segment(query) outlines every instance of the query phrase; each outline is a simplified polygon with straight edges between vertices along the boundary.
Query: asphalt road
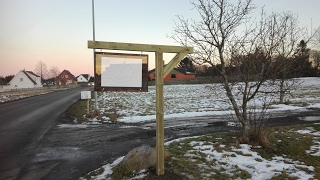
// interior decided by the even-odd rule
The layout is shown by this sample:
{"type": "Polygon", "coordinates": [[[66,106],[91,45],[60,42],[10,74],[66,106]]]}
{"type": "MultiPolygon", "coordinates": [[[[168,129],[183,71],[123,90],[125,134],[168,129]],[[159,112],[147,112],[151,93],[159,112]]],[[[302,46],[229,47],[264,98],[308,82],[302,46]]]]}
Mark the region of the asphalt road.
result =
{"type": "MultiPolygon", "coordinates": [[[[126,155],[130,150],[143,144],[147,144],[154,147],[156,141],[155,137],[156,133],[155,121],[151,121],[139,123],[126,123],[95,125],[72,124],[72,120],[64,113],[66,109],[80,98],[80,91],[84,89],[75,89],[48,94],[4,104],[0,105],[0,179],[44,179],[48,180],[55,179],[77,179],[84,176],[89,172],[99,168],[108,163],[112,162],[117,158],[126,155]]],[[[179,118],[173,119],[165,119],[165,142],[178,138],[232,130],[235,128],[227,125],[233,121],[229,121],[232,117],[218,115],[216,116],[179,118]]],[[[286,111],[274,113],[269,123],[272,126],[312,123],[316,122],[320,122],[320,109],[310,109],[303,111],[286,111]]]]}
{"type": "Polygon", "coordinates": [[[53,126],[57,123],[57,119],[75,102],[80,99],[80,90],[90,89],[87,87],[85,88],[78,88],[67,90],[63,90],[55,92],[11,102],[2,104],[0,104],[0,179],[19,179],[28,171],[30,160],[31,162],[35,151],[41,143],[44,134],[53,126]]]}

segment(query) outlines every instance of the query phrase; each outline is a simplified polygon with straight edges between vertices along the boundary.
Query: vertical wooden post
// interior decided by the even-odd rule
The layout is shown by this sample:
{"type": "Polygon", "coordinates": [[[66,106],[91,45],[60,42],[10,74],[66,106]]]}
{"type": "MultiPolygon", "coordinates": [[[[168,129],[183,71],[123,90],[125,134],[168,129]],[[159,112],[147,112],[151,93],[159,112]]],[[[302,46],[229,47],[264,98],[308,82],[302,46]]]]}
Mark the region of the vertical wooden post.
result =
{"type": "Polygon", "coordinates": [[[97,41],[96,42],[94,38],[93,41],[88,41],[88,48],[97,49],[119,50],[132,51],[140,51],[155,52],[156,63],[155,73],[156,77],[156,140],[157,162],[157,168],[156,166],[157,175],[161,175],[164,174],[164,114],[163,91],[163,80],[166,75],[170,73],[173,68],[180,62],[183,57],[187,54],[193,53],[193,47],[175,46],[169,46],[149,44],[120,43],[116,42],[107,42],[97,41]],[[164,69],[163,66],[163,52],[168,53],[178,53],[170,62],[164,69]]]}
{"type": "Polygon", "coordinates": [[[90,112],[90,111],[89,108],[90,110],[89,105],[89,99],[87,99],[87,114],[91,113],[90,112]]]}
{"type": "Polygon", "coordinates": [[[163,97],[163,52],[155,52],[156,62],[155,75],[156,73],[156,143],[157,161],[156,172],[157,170],[157,175],[163,175],[164,173],[164,113],[163,108],[164,110],[163,97]]]}

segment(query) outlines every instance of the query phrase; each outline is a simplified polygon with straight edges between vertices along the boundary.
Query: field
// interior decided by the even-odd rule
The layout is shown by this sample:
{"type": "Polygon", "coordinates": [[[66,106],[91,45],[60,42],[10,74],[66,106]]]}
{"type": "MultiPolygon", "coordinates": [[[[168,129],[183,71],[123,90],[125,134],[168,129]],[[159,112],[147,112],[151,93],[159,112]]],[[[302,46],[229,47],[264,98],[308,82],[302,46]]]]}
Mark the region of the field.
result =
{"type": "MultiPolygon", "coordinates": [[[[268,132],[270,143],[268,147],[253,146],[246,144],[235,144],[235,133],[207,134],[203,136],[178,139],[165,143],[166,150],[171,154],[170,158],[166,159],[166,172],[182,175],[187,179],[320,179],[320,124],[311,124],[294,126],[270,128],[268,132]]],[[[149,86],[149,92],[143,93],[106,92],[98,93],[98,101],[99,111],[86,116],[86,101],[79,101],[70,110],[72,114],[77,114],[75,121],[84,124],[112,123],[116,121],[130,123],[148,121],[154,121],[156,112],[155,105],[155,86],[149,86]]],[[[187,85],[164,85],[165,121],[169,121],[175,118],[232,114],[232,108],[220,84],[191,84],[187,85]]],[[[285,104],[278,104],[278,94],[270,94],[266,97],[263,93],[258,94],[256,100],[251,102],[249,108],[253,111],[260,111],[264,103],[270,103],[268,112],[285,111],[302,111],[311,108],[320,109],[320,78],[300,78],[298,86],[285,96],[285,104]]],[[[98,169],[89,173],[81,179],[108,179],[112,173],[112,167],[119,163],[123,157],[119,157],[116,161],[109,163],[98,169]]],[[[0,102],[10,101],[50,92],[22,91],[20,92],[0,93],[0,102]]],[[[128,179],[155,179],[154,169],[150,168],[131,175],[128,179]]],[[[261,91],[266,91],[277,87],[264,86],[261,91]]],[[[232,89],[236,92],[241,88],[241,84],[232,89]]],[[[94,100],[90,103],[92,112],[94,100]]]]}
{"type": "MultiPolygon", "coordinates": [[[[201,136],[178,139],[165,143],[166,150],[171,154],[170,158],[166,159],[166,172],[182,175],[186,179],[303,179],[320,179],[320,124],[309,124],[284,127],[269,128],[267,135],[270,142],[268,146],[264,147],[245,144],[237,144],[235,140],[236,134],[232,132],[213,134],[208,134],[201,136]]],[[[178,117],[211,116],[209,115],[223,115],[232,113],[232,109],[220,85],[204,84],[199,85],[169,85],[164,87],[165,109],[165,121],[169,121],[173,118],[178,117]]],[[[97,123],[107,123],[112,122],[108,115],[111,112],[118,115],[117,121],[126,122],[138,122],[155,120],[155,88],[150,85],[148,93],[125,93],[105,92],[99,94],[99,109],[101,112],[100,117],[96,116],[85,120],[84,124],[97,123]]],[[[264,103],[270,103],[269,112],[282,111],[294,111],[305,110],[309,108],[320,108],[320,78],[303,78],[299,79],[299,86],[286,95],[284,104],[277,104],[277,94],[264,97],[262,93],[258,95],[256,100],[250,103],[251,110],[257,110],[261,109],[264,103]]],[[[113,172],[112,168],[120,162],[123,157],[119,157],[116,161],[109,163],[98,169],[89,173],[81,179],[108,179],[113,172]]],[[[154,175],[154,169],[150,168],[131,175],[128,179],[151,179],[162,178],[154,175]]],[[[263,90],[271,88],[266,86],[263,90]]],[[[237,87],[233,90],[237,91],[237,87]]]]}
{"type": "MultiPolygon", "coordinates": [[[[192,117],[199,116],[222,115],[233,113],[232,108],[226,95],[220,84],[195,84],[191,85],[168,85],[164,86],[164,115],[165,119],[170,119],[180,117],[192,117]]],[[[106,92],[98,93],[98,106],[101,113],[99,117],[94,116],[94,118],[84,119],[80,117],[78,118],[79,122],[85,121],[88,123],[107,123],[115,120],[122,122],[137,122],[155,120],[156,109],[155,86],[149,86],[149,91],[141,93],[133,92],[106,92]]],[[[265,103],[270,104],[269,109],[271,111],[294,110],[304,109],[314,107],[320,107],[320,78],[315,77],[313,78],[300,78],[297,88],[293,89],[290,94],[286,94],[285,100],[286,104],[278,104],[278,94],[269,94],[266,96],[262,93],[258,94],[256,100],[249,102],[249,108],[253,111],[259,111],[265,103]]],[[[262,87],[262,91],[268,91],[272,88],[274,89],[277,87],[271,87],[267,85],[262,87]]],[[[241,88],[239,84],[233,89],[236,91],[241,88]]],[[[93,109],[94,99],[91,102],[91,108],[93,109]]]]}

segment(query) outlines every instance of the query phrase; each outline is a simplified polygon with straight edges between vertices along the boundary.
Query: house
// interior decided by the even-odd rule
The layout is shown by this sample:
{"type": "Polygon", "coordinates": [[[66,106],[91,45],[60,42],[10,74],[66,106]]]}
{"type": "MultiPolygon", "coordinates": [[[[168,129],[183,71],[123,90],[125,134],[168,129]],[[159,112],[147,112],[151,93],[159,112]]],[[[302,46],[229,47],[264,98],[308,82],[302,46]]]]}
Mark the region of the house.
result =
{"type": "Polygon", "coordinates": [[[12,79],[8,84],[9,84],[8,89],[15,89],[20,88],[18,89],[25,88],[36,88],[43,87],[41,81],[41,77],[35,74],[31,71],[20,70],[12,79]]]}
{"type": "Polygon", "coordinates": [[[2,92],[6,89],[8,88],[6,88],[8,85],[8,83],[1,79],[0,80],[0,92],[2,92]]]}
{"type": "MultiPolygon", "coordinates": [[[[180,69],[174,68],[164,79],[165,81],[172,80],[182,80],[186,79],[195,78],[196,73],[190,72],[180,69]]],[[[149,80],[155,80],[156,76],[155,78],[155,69],[151,70],[150,70],[148,74],[149,74],[149,80]]]]}
{"type": "Polygon", "coordinates": [[[77,84],[77,80],[76,77],[67,70],[63,70],[56,78],[56,84],[58,85],[62,85],[77,84]]]}
{"type": "Polygon", "coordinates": [[[77,78],[77,82],[80,83],[84,83],[82,82],[87,83],[88,83],[90,78],[90,75],[88,74],[80,74],[77,78]]]}

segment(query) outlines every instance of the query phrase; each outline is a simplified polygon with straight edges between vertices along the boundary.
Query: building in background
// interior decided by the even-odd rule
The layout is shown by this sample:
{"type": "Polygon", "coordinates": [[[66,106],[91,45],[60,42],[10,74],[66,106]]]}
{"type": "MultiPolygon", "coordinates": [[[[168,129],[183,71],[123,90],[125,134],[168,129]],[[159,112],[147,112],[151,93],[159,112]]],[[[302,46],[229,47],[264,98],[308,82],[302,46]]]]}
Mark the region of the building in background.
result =
{"type": "Polygon", "coordinates": [[[4,88],[9,89],[16,89],[33,88],[38,88],[43,87],[42,83],[41,82],[41,77],[35,74],[31,71],[20,70],[12,79],[8,84],[8,86],[4,88]]]}
{"type": "Polygon", "coordinates": [[[90,75],[88,74],[81,74],[77,77],[75,78],[77,78],[77,82],[80,83],[88,83],[90,79],[90,75]]]}
{"type": "Polygon", "coordinates": [[[56,78],[56,85],[73,85],[77,84],[77,78],[67,70],[63,70],[56,78]]]}
{"type": "MultiPolygon", "coordinates": [[[[181,69],[174,68],[164,79],[165,81],[176,80],[181,80],[195,78],[196,74],[196,73],[185,71],[181,69]]],[[[149,80],[154,80],[156,79],[155,74],[155,69],[151,70],[150,70],[148,74],[149,74],[148,77],[149,75],[149,80]]]]}

